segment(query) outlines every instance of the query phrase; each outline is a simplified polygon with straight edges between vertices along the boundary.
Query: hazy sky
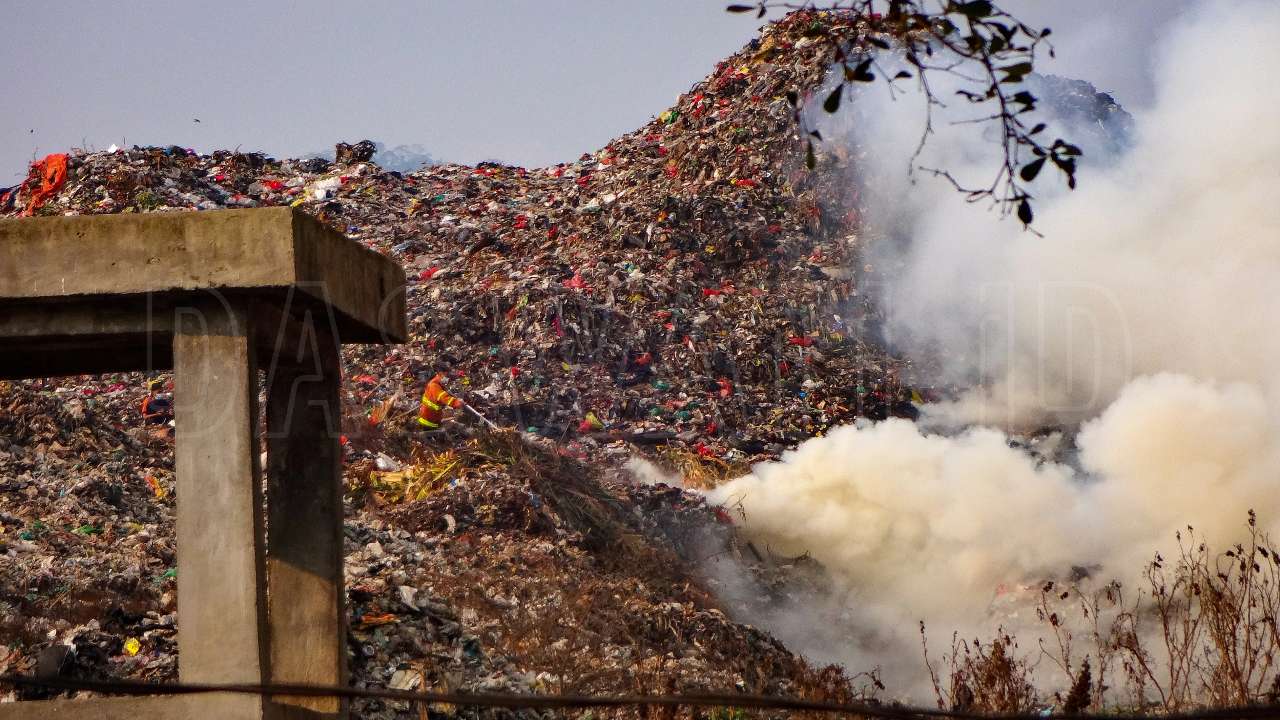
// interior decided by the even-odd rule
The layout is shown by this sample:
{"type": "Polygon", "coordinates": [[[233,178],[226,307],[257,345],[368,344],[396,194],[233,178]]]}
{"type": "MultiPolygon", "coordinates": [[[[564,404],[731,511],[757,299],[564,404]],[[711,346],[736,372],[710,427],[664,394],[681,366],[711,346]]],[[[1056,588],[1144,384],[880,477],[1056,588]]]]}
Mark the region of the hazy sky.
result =
{"type": "MultiPolygon", "coordinates": [[[[361,3],[315,0],[196,1],[0,0],[0,67],[6,68],[5,102],[0,112],[0,187],[20,181],[31,158],[77,146],[104,148],[113,143],[261,150],[281,158],[323,150],[340,140],[376,139],[390,145],[421,144],[440,159],[470,162],[494,158],[531,167],[570,159],[644,123],[755,34],[755,16],[727,15],[724,0],[504,0],[389,0],[361,3]]],[[[1089,79],[1131,106],[1149,101],[1148,52],[1162,25],[1193,0],[1012,0],[1002,3],[1032,24],[1054,27],[1060,57],[1045,70],[1089,79]]]]}

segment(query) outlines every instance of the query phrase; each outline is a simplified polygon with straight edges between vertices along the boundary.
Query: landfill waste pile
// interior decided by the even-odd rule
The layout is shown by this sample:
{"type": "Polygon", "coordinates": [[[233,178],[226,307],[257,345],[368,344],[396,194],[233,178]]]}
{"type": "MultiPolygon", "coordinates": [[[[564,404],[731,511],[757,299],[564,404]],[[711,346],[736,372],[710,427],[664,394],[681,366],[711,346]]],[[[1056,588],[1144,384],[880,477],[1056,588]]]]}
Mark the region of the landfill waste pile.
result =
{"type": "Polygon", "coordinates": [[[729,59],[646,126],[574,161],[547,168],[441,165],[404,175],[371,164],[375,143],[340,144],[337,160],[277,161],[260,155],[223,152],[200,155],[175,147],[50,156],[0,206],[8,215],[88,214],[292,205],[304,208],[350,237],[401,262],[408,272],[412,343],[350,351],[346,357],[350,387],[369,408],[399,394],[398,410],[411,407],[426,375],[442,370],[467,401],[499,423],[554,438],[586,456],[624,439],[677,440],[710,457],[775,456],[782,448],[860,415],[883,417],[896,409],[907,414],[891,359],[865,339],[876,317],[858,293],[858,275],[875,270],[858,263],[857,201],[844,148],[819,154],[811,172],[787,92],[820,87],[832,54],[820,37],[838,17],[801,14],[767,27],[760,39],[729,59]]]}
{"type": "MultiPolygon", "coordinates": [[[[348,452],[345,537],[349,658],[354,686],[410,690],[537,693],[740,691],[846,701],[862,696],[839,667],[813,668],[758,629],[732,622],[702,581],[688,570],[711,548],[741,554],[729,516],[680,488],[607,482],[601,470],[558,452],[554,444],[505,431],[447,443],[425,443],[407,434],[385,440],[386,452],[348,452]]],[[[164,432],[134,427],[132,403],[121,375],[108,385],[56,385],[39,392],[11,384],[0,388],[4,508],[0,515],[0,638],[0,672],[102,679],[126,677],[158,681],[177,679],[173,449],[164,432]]],[[[352,704],[355,718],[417,717],[417,710],[403,703],[361,699],[352,704]]],[[[22,688],[0,698],[34,701],[57,693],[22,688]]],[[[441,706],[430,709],[443,715],[509,716],[441,706]]]]}
{"type": "MultiPolygon", "coordinates": [[[[802,11],[773,24],[645,126],[573,161],[550,167],[433,165],[405,175],[374,164],[375,143],[339,144],[334,159],[276,160],[260,154],[150,147],[56,154],[34,164],[26,182],[0,193],[0,214],[11,217],[296,206],[406,267],[412,339],[403,346],[347,346],[344,350],[349,636],[354,685],[408,689],[656,692],[697,689],[798,694],[839,701],[862,691],[839,669],[816,670],[759,631],[732,621],[693,569],[702,554],[738,551],[730,517],[680,489],[615,482],[611,470],[638,453],[659,453],[727,469],[775,456],[802,440],[859,417],[913,416],[928,391],[905,387],[905,367],[871,340],[878,319],[858,286],[877,270],[862,262],[852,158],[842,147],[819,148],[811,170],[789,92],[804,98],[821,87],[833,55],[823,37],[846,18],[802,11]],[[509,432],[489,435],[463,414],[434,437],[413,431],[422,385],[437,371],[452,391],[509,432]]],[[[175,678],[172,445],[167,437],[139,427],[144,378],[123,375],[9,383],[0,400],[0,671],[158,679],[175,678]]],[[[407,706],[358,702],[357,717],[418,717],[407,706]]]]}
{"type": "MultiPolygon", "coordinates": [[[[416,171],[428,166],[440,164],[442,162],[434,157],[424,146],[417,144],[390,147],[383,143],[372,143],[375,150],[369,159],[384,170],[408,173],[416,171]]],[[[313,153],[302,156],[303,160],[318,158],[331,161],[337,160],[338,148],[324,152],[313,153]]]]}
{"type": "Polygon", "coordinates": [[[1090,82],[1051,75],[1032,74],[1028,77],[1027,88],[1039,98],[1044,99],[1052,116],[1065,125],[1073,140],[1090,149],[1087,160],[1092,163],[1098,156],[1105,159],[1117,157],[1131,147],[1135,133],[1135,119],[1111,95],[1101,92],[1090,82]]]}
{"type": "Polygon", "coordinates": [[[136,407],[121,381],[86,384],[0,384],[0,568],[0,673],[18,670],[89,677],[105,672],[136,677],[173,677],[177,672],[174,639],[176,579],[172,497],[173,479],[172,445],[136,422],[136,407]],[[155,651],[143,653],[129,642],[146,644],[155,651]]]}

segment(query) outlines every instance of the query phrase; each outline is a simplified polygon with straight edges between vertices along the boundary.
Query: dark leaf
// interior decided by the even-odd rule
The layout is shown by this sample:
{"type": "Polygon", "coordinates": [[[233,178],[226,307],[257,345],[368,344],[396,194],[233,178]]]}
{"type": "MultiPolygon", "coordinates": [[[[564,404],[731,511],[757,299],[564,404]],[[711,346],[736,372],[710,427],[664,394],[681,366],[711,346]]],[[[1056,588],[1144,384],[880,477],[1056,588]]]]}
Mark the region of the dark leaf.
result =
{"type": "Polygon", "coordinates": [[[798,95],[796,91],[792,90],[788,90],[786,93],[786,97],[788,101],[793,107],[797,105],[798,101],[798,95]]]}
{"type": "Polygon", "coordinates": [[[1045,158],[1042,157],[1033,161],[1022,167],[1020,174],[1021,178],[1027,182],[1032,182],[1042,169],[1045,163],[1045,158]]]}
{"type": "Polygon", "coordinates": [[[815,169],[816,163],[816,159],[812,141],[809,141],[807,145],[806,158],[806,167],[811,170],[815,169]]]}
{"type": "Polygon", "coordinates": [[[875,75],[869,71],[872,61],[870,57],[859,64],[854,70],[853,79],[862,82],[869,82],[874,81],[875,75]]]}
{"type": "Polygon", "coordinates": [[[1033,219],[1033,213],[1029,201],[1024,197],[1019,204],[1017,215],[1020,221],[1025,225],[1030,225],[1033,219]]]}
{"type": "Polygon", "coordinates": [[[1039,133],[1046,129],[1046,123],[1039,123],[1033,127],[1029,134],[1034,135],[1039,133]]]}
{"type": "Polygon", "coordinates": [[[1000,68],[999,69],[1012,75],[1024,75],[1032,71],[1033,67],[1032,62],[1022,62],[1000,68]]]}
{"type": "Polygon", "coordinates": [[[756,10],[755,6],[736,4],[731,4],[726,9],[727,11],[733,13],[741,13],[756,10]]]}
{"type": "Polygon", "coordinates": [[[904,70],[899,72],[895,75],[895,79],[908,79],[912,77],[911,73],[904,70]]]}
{"type": "Polygon", "coordinates": [[[813,130],[809,132],[809,135],[821,142],[823,138],[818,130],[813,130]]]}
{"type": "Polygon", "coordinates": [[[957,11],[971,19],[978,19],[992,15],[993,10],[993,4],[987,0],[970,0],[972,1],[960,3],[956,8],[957,11]]]}
{"type": "Polygon", "coordinates": [[[766,6],[762,4],[759,9],[759,11],[757,14],[757,20],[765,17],[767,10],[766,6]]]}
{"type": "Polygon", "coordinates": [[[824,110],[828,113],[835,113],[839,108],[842,98],[843,84],[841,84],[825,99],[823,106],[824,110]]]}
{"type": "Polygon", "coordinates": [[[1051,28],[1046,27],[1040,32],[1040,37],[1048,37],[1052,32],[1051,28]]]}

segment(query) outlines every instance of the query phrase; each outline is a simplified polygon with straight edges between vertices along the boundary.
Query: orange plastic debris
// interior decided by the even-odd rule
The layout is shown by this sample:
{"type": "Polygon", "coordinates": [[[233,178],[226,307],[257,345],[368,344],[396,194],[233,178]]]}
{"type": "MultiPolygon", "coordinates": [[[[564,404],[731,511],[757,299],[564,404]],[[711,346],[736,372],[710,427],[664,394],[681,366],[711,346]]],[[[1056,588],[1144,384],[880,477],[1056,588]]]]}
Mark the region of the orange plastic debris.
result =
{"type": "Polygon", "coordinates": [[[64,154],[50,154],[43,159],[32,164],[28,182],[38,176],[40,180],[40,186],[32,192],[31,196],[23,215],[30,216],[50,199],[62,188],[66,181],[68,156],[64,154]]]}

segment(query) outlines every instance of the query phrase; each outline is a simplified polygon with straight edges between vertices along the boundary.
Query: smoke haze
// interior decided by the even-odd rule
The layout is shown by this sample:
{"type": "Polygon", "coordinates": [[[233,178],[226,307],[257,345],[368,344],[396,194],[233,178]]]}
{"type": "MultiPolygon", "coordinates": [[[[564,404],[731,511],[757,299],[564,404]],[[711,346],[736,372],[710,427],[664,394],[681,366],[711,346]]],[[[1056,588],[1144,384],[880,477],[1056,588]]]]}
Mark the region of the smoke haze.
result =
{"type": "MultiPolygon", "coordinates": [[[[935,632],[990,636],[998,625],[1035,636],[1034,619],[999,610],[1000,588],[1065,576],[1074,567],[1100,568],[1094,576],[1133,582],[1145,561],[1188,522],[1219,544],[1243,530],[1246,510],[1255,508],[1263,525],[1280,526],[1280,337],[1269,325],[1280,310],[1280,142],[1280,84],[1269,81],[1280,69],[1280,4],[1259,1],[1207,3],[1171,28],[1157,57],[1154,104],[1138,113],[1130,151],[1119,157],[1092,157],[1073,193],[1047,170],[1036,184],[1038,238],[984,207],[968,204],[944,182],[906,171],[920,132],[921,105],[867,90],[859,99],[856,129],[874,249],[886,281],[879,299],[887,311],[890,342],[913,356],[939,363],[947,380],[978,388],[954,403],[929,407],[923,427],[894,419],[874,426],[840,428],[710,493],[712,502],[742,506],[746,534],[782,554],[810,553],[833,574],[849,623],[843,658],[853,671],[879,664],[896,673],[889,687],[918,687],[923,675],[916,624],[924,619],[935,632]],[[1079,424],[1077,463],[1055,465],[1011,446],[1003,430],[1079,424]]],[[[973,136],[972,127],[942,124],[921,163],[979,179],[996,165],[992,147],[973,136]]]]}

